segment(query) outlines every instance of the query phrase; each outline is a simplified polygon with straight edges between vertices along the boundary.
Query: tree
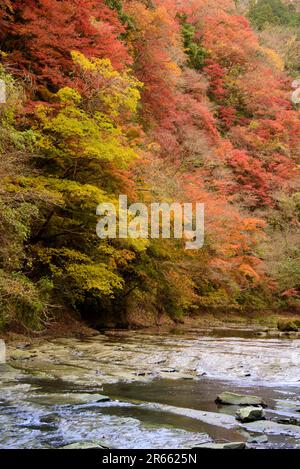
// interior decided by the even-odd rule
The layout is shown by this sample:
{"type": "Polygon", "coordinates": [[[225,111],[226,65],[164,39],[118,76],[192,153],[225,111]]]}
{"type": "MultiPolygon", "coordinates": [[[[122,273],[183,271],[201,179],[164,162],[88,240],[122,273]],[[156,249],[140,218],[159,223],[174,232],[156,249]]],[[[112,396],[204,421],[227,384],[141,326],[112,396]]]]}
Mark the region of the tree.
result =
{"type": "Polygon", "coordinates": [[[300,52],[300,42],[299,29],[297,28],[278,25],[271,25],[264,28],[264,30],[260,32],[260,37],[263,44],[270,49],[276,52],[283,62],[286,69],[292,73],[299,72],[300,52]]]}
{"type": "Polygon", "coordinates": [[[300,13],[296,12],[294,5],[290,4],[287,5],[280,0],[258,0],[256,1],[252,1],[249,9],[248,16],[252,24],[259,30],[263,30],[267,25],[274,24],[296,26],[300,26],[300,13]]]}
{"type": "MultiPolygon", "coordinates": [[[[0,42],[7,33],[9,29],[12,16],[13,12],[13,8],[10,0],[1,0],[0,3],[0,42]]],[[[1,52],[1,47],[0,50],[1,52]]]]}
{"type": "MultiPolygon", "coordinates": [[[[0,0],[1,55],[7,69],[0,67],[0,78],[6,81],[8,101],[0,110],[1,185],[0,190],[0,232],[3,248],[0,255],[0,326],[16,323],[35,328],[46,324],[54,305],[74,311],[96,322],[119,321],[126,324],[128,311],[152,312],[157,323],[164,312],[176,321],[204,309],[245,311],[296,304],[299,286],[297,239],[299,209],[298,192],[300,133],[299,112],[290,99],[291,79],[284,70],[285,51],[267,41],[261,42],[245,17],[237,15],[234,2],[211,0],[31,0],[27,2],[0,0]],[[184,240],[119,239],[101,240],[96,235],[96,206],[102,202],[117,203],[119,193],[127,194],[129,201],[158,202],[205,202],[205,246],[199,251],[184,251],[184,240]],[[272,259],[264,252],[265,236],[276,251],[272,259]],[[18,78],[13,79],[7,68],[18,78]],[[19,104],[25,99],[25,108],[19,104]]],[[[280,6],[278,11],[285,14],[277,0],[267,1],[269,5],[280,6]]]]}
{"type": "Polygon", "coordinates": [[[9,53],[7,61],[16,63],[21,73],[25,75],[32,82],[43,86],[47,85],[51,91],[57,91],[59,87],[73,84],[74,72],[74,66],[71,56],[73,50],[81,52],[88,57],[94,57],[103,58],[110,57],[115,68],[120,69],[131,62],[125,46],[118,37],[124,30],[115,11],[106,6],[104,0],[77,0],[73,1],[67,0],[44,0],[23,2],[17,0],[13,2],[14,8],[14,21],[3,39],[4,51],[9,53]]]}
{"type": "Polygon", "coordinates": [[[185,51],[188,56],[188,63],[190,67],[199,70],[203,68],[205,62],[205,58],[207,54],[205,50],[201,45],[201,41],[195,37],[195,33],[196,29],[192,24],[187,21],[187,14],[183,15],[180,15],[180,20],[182,27],[182,33],[184,44],[185,51]]]}
{"type": "Polygon", "coordinates": [[[225,68],[229,68],[234,65],[238,65],[242,66],[246,63],[254,59],[258,48],[258,42],[257,38],[251,29],[248,20],[242,16],[230,15],[221,11],[215,15],[206,17],[203,28],[203,45],[205,49],[210,51],[209,57],[214,63],[218,63],[225,68]],[[222,39],[219,41],[215,40],[216,36],[222,39]]]}
{"type": "Polygon", "coordinates": [[[24,97],[23,90],[13,77],[6,72],[0,64],[0,79],[6,82],[6,103],[0,105],[0,177],[1,181],[0,190],[0,235],[1,239],[0,268],[0,329],[12,327],[23,330],[40,329],[47,319],[52,287],[51,280],[42,274],[36,282],[31,279],[25,266],[31,263],[31,257],[26,248],[26,244],[31,235],[32,225],[37,222],[39,216],[38,207],[38,197],[25,198],[21,190],[12,183],[14,177],[24,177],[31,169],[30,160],[34,146],[35,135],[32,129],[24,130],[16,128],[15,123],[16,115],[21,112],[24,97]]]}
{"type": "Polygon", "coordinates": [[[162,4],[155,8],[148,9],[140,2],[131,2],[126,5],[125,11],[133,18],[135,26],[128,36],[128,40],[134,54],[134,71],[139,80],[144,84],[143,95],[142,93],[143,113],[151,121],[154,115],[157,120],[168,120],[172,114],[176,99],[176,88],[181,72],[179,67],[184,59],[181,43],[180,26],[175,19],[173,11],[167,10],[166,6],[162,4]]]}

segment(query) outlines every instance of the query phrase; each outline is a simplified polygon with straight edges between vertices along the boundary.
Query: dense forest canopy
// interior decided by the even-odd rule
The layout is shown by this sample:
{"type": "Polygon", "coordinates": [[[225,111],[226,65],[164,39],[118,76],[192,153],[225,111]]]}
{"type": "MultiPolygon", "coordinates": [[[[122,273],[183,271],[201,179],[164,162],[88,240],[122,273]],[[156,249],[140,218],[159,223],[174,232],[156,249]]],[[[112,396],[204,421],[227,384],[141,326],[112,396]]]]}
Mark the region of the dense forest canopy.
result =
{"type": "Polygon", "coordinates": [[[274,24],[294,26],[300,26],[300,13],[297,11],[295,2],[287,2],[285,3],[280,0],[255,0],[250,2],[250,7],[249,11],[248,16],[252,23],[256,28],[260,30],[264,28],[267,24],[274,24]]]}
{"type": "Polygon", "coordinates": [[[292,81],[298,77],[300,52],[300,14],[297,4],[275,0],[240,1],[188,0],[0,0],[0,78],[6,84],[6,102],[0,105],[0,238],[0,328],[40,329],[70,312],[88,320],[126,323],[134,311],[159,317],[166,313],[175,321],[207,311],[237,311],[294,310],[300,306],[300,247],[299,243],[300,199],[299,176],[300,130],[299,107],[291,101],[292,81]],[[182,240],[140,239],[99,240],[96,233],[96,206],[102,202],[117,203],[119,194],[127,194],[129,202],[205,202],[205,246],[197,251],[186,251],[182,240]]]}

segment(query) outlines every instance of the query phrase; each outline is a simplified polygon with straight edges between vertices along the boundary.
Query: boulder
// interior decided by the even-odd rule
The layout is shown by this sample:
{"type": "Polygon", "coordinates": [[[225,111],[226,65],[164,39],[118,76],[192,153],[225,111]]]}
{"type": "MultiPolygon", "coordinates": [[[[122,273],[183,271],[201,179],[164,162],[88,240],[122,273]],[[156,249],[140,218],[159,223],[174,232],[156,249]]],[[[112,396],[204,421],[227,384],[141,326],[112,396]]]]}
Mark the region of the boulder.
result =
{"type": "Polygon", "coordinates": [[[233,405],[254,406],[258,406],[267,407],[267,406],[261,398],[257,396],[249,395],[243,395],[231,392],[224,392],[217,396],[216,403],[224,404],[229,405],[233,405]]]}
{"type": "Polygon", "coordinates": [[[244,407],[239,409],[236,413],[236,419],[242,422],[250,422],[260,420],[264,420],[265,416],[264,411],[262,407],[256,407],[250,406],[248,407],[244,407]]]}
{"type": "Polygon", "coordinates": [[[244,442],[234,442],[230,443],[204,443],[197,446],[198,447],[193,449],[245,449],[246,447],[246,443],[244,442]]]}
{"type": "Polygon", "coordinates": [[[53,424],[60,422],[60,418],[59,414],[54,413],[50,413],[50,414],[45,415],[40,418],[40,422],[42,423],[53,424]]]}
{"type": "Polygon", "coordinates": [[[277,327],[279,331],[284,332],[297,332],[298,330],[298,326],[296,322],[291,320],[279,320],[277,324],[277,327]]]}

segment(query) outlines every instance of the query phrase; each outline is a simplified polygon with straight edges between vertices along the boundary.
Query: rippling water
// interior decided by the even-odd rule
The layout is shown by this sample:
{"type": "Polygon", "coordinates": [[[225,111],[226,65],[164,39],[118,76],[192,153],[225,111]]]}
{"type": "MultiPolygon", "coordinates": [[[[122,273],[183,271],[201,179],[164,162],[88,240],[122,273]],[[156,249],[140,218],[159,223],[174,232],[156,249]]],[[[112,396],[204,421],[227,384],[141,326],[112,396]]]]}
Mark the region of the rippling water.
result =
{"type": "Polygon", "coordinates": [[[268,441],[252,446],[277,447],[300,447],[300,427],[275,424],[271,427],[262,429],[257,426],[240,425],[234,418],[235,406],[217,406],[214,401],[219,392],[227,390],[262,396],[268,402],[267,419],[275,422],[283,418],[292,417],[300,419],[300,340],[276,338],[256,338],[248,331],[233,330],[208,333],[198,331],[184,335],[154,335],[138,332],[129,332],[111,335],[100,335],[83,340],[69,339],[42,340],[33,344],[21,344],[17,347],[8,347],[8,365],[0,365],[0,448],[52,448],[89,440],[98,440],[105,446],[119,448],[183,448],[194,447],[203,442],[218,441],[250,441],[253,436],[267,433],[268,441]],[[99,393],[109,396],[111,401],[96,402],[99,393]]]}

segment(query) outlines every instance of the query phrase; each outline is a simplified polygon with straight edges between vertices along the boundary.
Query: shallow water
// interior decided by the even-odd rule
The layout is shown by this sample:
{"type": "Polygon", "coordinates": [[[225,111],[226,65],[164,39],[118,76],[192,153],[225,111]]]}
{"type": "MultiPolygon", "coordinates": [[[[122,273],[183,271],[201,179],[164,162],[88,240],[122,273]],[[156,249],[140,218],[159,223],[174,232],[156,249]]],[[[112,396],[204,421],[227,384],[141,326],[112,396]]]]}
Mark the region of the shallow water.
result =
{"type": "Polygon", "coordinates": [[[68,339],[44,340],[32,345],[24,343],[16,347],[8,347],[8,366],[0,366],[0,448],[54,448],[81,441],[100,440],[104,446],[119,448],[185,448],[194,447],[204,442],[247,441],[249,447],[300,447],[300,426],[276,425],[262,430],[259,426],[241,425],[234,418],[236,407],[215,405],[215,398],[221,391],[231,391],[262,396],[268,405],[266,417],[274,422],[281,418],[293,417],[300,419],[300,339],[256,338],[252,330],[233,328],[228,330],[193,331],[184,335],[169,334],[155,335],[138,332],[130,332],[96,336],[84,340],[68,339]],[[249,442],[255,436],[267,433],[268,442],[258,444],[249,442]],[[97,402],[99,393],[110,397],[110,401],[97,402]]]}

